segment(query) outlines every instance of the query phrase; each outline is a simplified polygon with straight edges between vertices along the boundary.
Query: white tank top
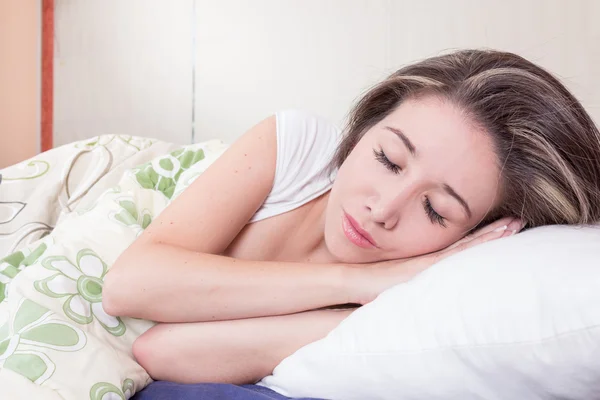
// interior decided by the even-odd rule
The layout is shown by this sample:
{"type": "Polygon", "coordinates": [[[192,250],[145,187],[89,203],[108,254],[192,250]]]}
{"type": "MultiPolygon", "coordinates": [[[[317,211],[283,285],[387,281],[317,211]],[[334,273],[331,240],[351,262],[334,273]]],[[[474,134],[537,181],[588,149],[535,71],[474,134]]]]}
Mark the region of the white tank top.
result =
{"type": "Polygon", "coordinates": [[[330,190],[336,171],[328,173],[327,169],[332,159],[341,138],[341,130],[324,118],[304,111],[296,110],[287,110],[276,113],[277,153],[276,170],[272,189],[262,206],[254,215],[250,222],[258,221],[293,210],[312,200],[330,190]]]}

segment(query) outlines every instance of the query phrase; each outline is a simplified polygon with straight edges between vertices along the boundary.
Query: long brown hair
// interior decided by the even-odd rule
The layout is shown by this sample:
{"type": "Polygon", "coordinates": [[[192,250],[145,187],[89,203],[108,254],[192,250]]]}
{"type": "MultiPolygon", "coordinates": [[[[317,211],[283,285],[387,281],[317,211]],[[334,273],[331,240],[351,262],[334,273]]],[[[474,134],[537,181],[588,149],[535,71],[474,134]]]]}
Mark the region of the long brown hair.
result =
{"type": "Polygon", "coordinates": [[[502,196],[499,207],[488,214],[482,224],[501,216],[516,216],[522,218],[529,227],[551,224],[589,224],[600,220],[600,132],[579,101],[550,73],[516,54],[489,50],[465,50],[427,59],[400,69],[368,91],[351,110],[343,139],[332,161],[332,167],[339,167],[368,129],[382,120],[406,99],[430,94],[442,96],[462,108],[476,124],[491,136],[501,171],[501,188],[502,196]]]}

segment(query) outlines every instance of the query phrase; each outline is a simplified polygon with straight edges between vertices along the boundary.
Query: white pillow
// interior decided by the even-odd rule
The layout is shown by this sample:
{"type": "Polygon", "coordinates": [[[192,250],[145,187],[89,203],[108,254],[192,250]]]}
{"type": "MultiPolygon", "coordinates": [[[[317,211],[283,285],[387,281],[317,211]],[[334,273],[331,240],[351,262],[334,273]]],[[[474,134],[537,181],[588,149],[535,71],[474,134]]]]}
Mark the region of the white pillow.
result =
{"type": "Polygon", "coordinates": [[[444,260],[407,283],[396,286],[383,293],[373,302],[356,311],[325,338],[306,346],[281,362],[274,372],[259,383],[282,394],[294,397],[309,396],[331,399],[427,399],[508,399],[512,400],[553,399],[600,399],[600,227],[578,227],[552,226],[531,230],[518,235],[481,245],[444,260]]]}

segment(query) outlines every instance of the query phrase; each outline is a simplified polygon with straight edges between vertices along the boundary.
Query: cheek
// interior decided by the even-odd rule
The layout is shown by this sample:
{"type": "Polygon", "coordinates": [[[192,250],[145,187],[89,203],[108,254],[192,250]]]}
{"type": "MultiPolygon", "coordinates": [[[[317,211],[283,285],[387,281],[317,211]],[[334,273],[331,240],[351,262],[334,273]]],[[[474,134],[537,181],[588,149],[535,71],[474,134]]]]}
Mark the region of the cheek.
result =
{"type": "Polygon", "coordinates": [[[386,176],[386,172],[383,167],[372,155],[372,148],[367,148],[355,149],[348,157],[340,168],[337,175],[336,184],[339,179],[340,192],[347,193],[370,192],[370,188],[376,186],[377,181],[386,176]]]}
{"type": "Polygon", "coordinates": [[[390,248],[392,249],[386,258],[393,259],[414,257],[438,251],[447,247],[459,240],[464,236],[462,233],[450,228],[442,228],[432,224],[424,217],[420,218],[421,216],[412,211],[411,216],[403,220],[390,238],[391,244],[390,248]]]}

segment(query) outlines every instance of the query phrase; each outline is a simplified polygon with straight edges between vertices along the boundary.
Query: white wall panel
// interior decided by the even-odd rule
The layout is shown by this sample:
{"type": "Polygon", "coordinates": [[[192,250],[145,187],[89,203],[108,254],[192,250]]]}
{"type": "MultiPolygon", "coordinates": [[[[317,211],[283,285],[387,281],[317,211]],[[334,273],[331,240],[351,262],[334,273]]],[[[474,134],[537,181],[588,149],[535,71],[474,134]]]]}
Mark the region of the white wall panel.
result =
{"type": "Polygon", "coordinates": [[[193,0],[56,0],[54,139],[56,145],[101,134],[121,134],[153,137],[174,142],[189,143],[191,139],[192,121],[192,76],[193,0]]]}
{"type": "Polygon", "coordinates": [[[251,1],[235,0],[212,1],[208,0],[197,0],[196,7],[197,23],[195,132],[197,141],[220,134],[230,142],[261,119],[278,110],[291,107],[312,110],[337,121],[342,120],[350,103],[367,84],[381,78],[389,59],[389,37],[386,23],[387,1],[377,0],[255,0],[251,1]]]}
{"type": "Polygon", "coordinates": [[[398,0],[391,2],[391,30],[392,64],[396,66],[412,62],[426,57],[461,48],[484,47],[515,52],[548,69],[562,80],[585,105],[596,121],[600,123],[600,65],[600,25],[597,21],[600,17],[600,2],[593,0],[506,0],[502,1],[482,0],[428,0],[412,1],[398,0]]]}
{"type": "Polygon", "coordinates": [[[555,73],[574,91],[598,122],[600,118],[600,39],[600,2],[593,0],[418,0],[124,0],[56,0],[55,143],[60,144],[103,133],[118,133],[153,137],[174,142],[186,143],[218,137],[231,142],[261,119],[279,110],[291,107],[312,110],[341,123],[352,104],[366,88],[404,64],[450,50],[468,47],[489,47],[517,52],[555,73]]]}

